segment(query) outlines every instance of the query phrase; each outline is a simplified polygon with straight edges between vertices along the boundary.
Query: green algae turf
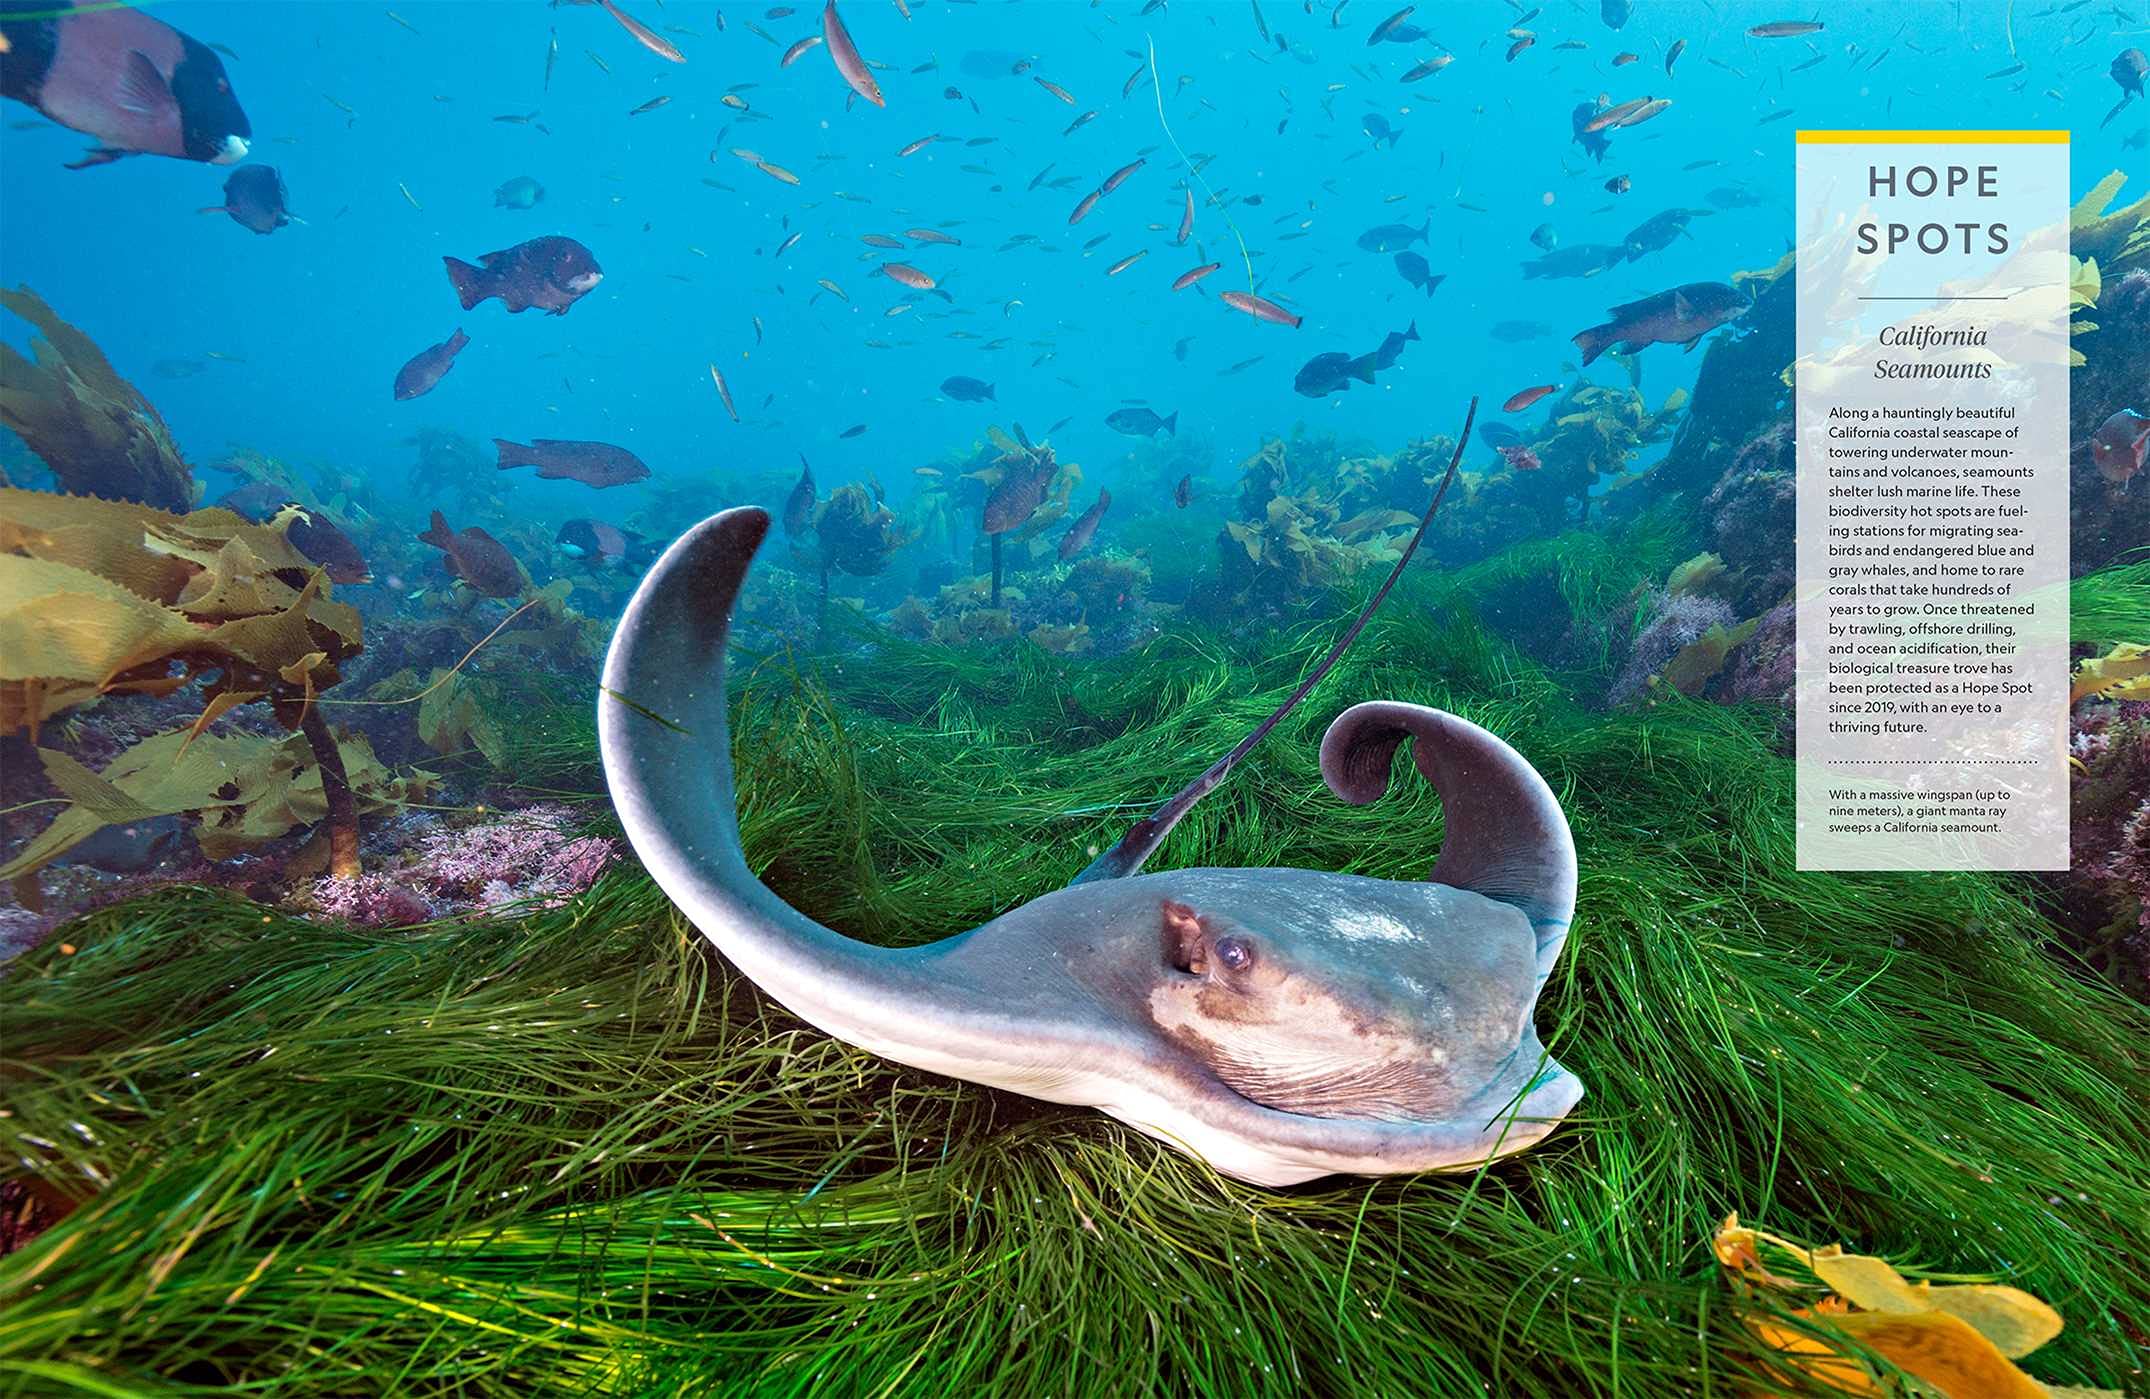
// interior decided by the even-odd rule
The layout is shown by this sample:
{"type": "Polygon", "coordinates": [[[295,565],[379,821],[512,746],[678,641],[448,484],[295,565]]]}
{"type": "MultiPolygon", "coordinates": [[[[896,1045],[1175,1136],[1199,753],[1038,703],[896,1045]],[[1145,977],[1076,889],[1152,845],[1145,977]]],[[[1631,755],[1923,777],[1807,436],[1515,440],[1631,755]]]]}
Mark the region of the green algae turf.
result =
{"type": "MultiPolygon", "coordinates": [[[[1838,1241],[1940,1273],[1999,1277],[2053,1301],[2069,1328],[2025,1365],[2051,1383],[2140,1384],[2150,1318],[2149,1014],[2057,960],[2027,885],[2001,876],[1794,873],[1789,763],[1774,751],[1775,714],[1675,701],[1634,716],[1593,713],[1458,605],[1497,584],[1485,568],[1401,593],[1332,678],[1168,841],[1155,866],[1293,864],[1401,878],[1422,876],[1439,841],[1439,804],[1413,773],[1367,809],[1330,799],[1314,761],[1321,725],[1348,702],[1384,696],[1450,706],[1510,737],[1561,794],[1583,857],[1577,929],[1537,1016],[1550,1046],[1590,1090],[1569,1124],[1533,1152],[1478,1173],[1256,1189],[1229,1182],[1095,1113],[1041,1105],[893,1067],[807,1029],[729,972],[630,865],[566,908],[381,934],[310,925],[206,891],[176,890],[91,915],[0,980],[7,1171],[99,1186],[70,1216],[0,1266],[0,1387],[32,1393],[672,1393],[691,1383],[746,1394],[1685,1394],[1797,1392],[1796,1374],[1769,1378],[1706,1244],[1724,1214],[1814,1243],[1838,1241]]],[[[1136,815],[1228,747],[1315,663],[1333,622],[1254,642],[1176,627],[1138,656],[1071,665],[1027,647],[975,655],[877,637],[872,662],[742,665],[735,731],[749,858],[792,903],[857,936],[902,943],[944,936],[1064,882],[1136,815]]],[[[1594,615],[1629,586],[1615,552],[1540,555],[1577,611],[1594,615]]],[[[559,772],[588,767],[587,728],[562,717],[538,729],[559,772]]],[[[2140,590],[2101,593],[2113,626],[2143,621],[2140,590]]]]}

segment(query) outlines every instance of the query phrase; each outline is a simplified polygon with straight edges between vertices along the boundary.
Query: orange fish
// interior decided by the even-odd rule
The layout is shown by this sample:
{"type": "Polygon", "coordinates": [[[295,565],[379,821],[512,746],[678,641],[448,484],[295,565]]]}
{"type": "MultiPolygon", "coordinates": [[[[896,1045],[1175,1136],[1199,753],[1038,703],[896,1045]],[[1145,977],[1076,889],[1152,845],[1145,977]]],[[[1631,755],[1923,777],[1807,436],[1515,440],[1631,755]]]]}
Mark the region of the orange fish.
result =
{"type": "Polygon", "coordinates": [[[1562,386],[1558,384],[1544,384],[1524,389],[1513,395],[1504,402],[1502,411],[1510,413],[1517,412],[1527,408],[1547,395],[1558,391],[1562,386]]]}

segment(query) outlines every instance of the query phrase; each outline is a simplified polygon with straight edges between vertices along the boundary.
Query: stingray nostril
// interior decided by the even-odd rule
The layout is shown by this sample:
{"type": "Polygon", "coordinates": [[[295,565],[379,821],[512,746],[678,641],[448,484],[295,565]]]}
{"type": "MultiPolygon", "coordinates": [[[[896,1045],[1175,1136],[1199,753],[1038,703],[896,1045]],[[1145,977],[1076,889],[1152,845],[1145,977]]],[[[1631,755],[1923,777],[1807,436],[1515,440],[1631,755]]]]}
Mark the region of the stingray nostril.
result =
{"type": "Polygon", "coordinates": [[[1167,964],[1183,973],[1200,976],[1206,972],[1206,939],[1199,916],[1191,907],[1167,899],[1161,906],[1162,951],[1167,964]]]}

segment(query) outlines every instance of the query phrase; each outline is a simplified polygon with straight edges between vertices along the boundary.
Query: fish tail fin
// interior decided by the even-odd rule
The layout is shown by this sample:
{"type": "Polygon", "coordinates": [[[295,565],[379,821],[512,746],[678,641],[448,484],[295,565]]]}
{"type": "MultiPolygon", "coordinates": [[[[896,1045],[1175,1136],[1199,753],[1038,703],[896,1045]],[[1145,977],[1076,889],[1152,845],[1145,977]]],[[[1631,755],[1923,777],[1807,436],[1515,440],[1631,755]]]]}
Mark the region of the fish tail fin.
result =
{"type": "Polygon", "coordinates": [[[459,327],[454,332],[447,343],[446,347],[451,355],[458,353],[469,343],[469,336],[459,327]]]}
{"type": "Polygon", "coordinates": [[[1370,384],[1375,383],[1376,353],[1368,353],[1353,360],[1348,368],[1351,375],[1364,383],[1370,384]]]}
{"type": "Polygon", "coordinates": [[[1418,230],[1418,241],[1424,241],[1430,243],[1430,228],[1431,220],[1429,215],[1418,230]]]}
{"type": "Polygon", "coordinates": [[[1582,353],[1581,365],[1587,366],[1614,344],[1618,337],[1617,326],[1609,323],[1583,330],[1572,337],[1572,341],[1582,353]]]}
{"type": "Polygon", "coordinates": [[[989,384],[985,388],[984,398],[997,402],[995,391],[995,386],[989,384]]]}
{"type": "Polygon", "coordinates": [[[484,270],[452,256],[442,257],[445,268],[463,309],[471,310],[489,294],[486,285],[488,277],[484,270]]]}
{"type": "Polygon", "coordinates": [[[1422,284],[1425,294],[1430,298],[1444,278],[1443,276],[1433,276],[1427,278],[1422,284]]]}
{"type": "Polygon", "coordinates": [[[445,550],[451,547],[453,540],[453,535],[442,512],[434,510],[431,515],[429,528],[418,536],[420,542],[445,550]]]}
{"type": "Polygon", "coordinates": [[[1176,437],[1176,425],[1178,412],[1176,411],[1165,419],[1163,425],[1168,434],[1176,437]]]}
{"type": "Polygon", "coordinates": [[[1422,338],[1417,330],[1414,318],[1410,323],[1404,336],[1405,341],[1420,341],[1422,338]]]}
{"type": "Polygon", "coordinates": [[[1109,509],[1111,502],[1111,496],[1109,490],[1100,488],[1099,507],[1102,509],[1109,509]]]}
{"type": "Polygon", "coordinates": [[[498,454],[496,469],[510,469],[515,467],[534,464],[535,459],[530,455],[531,448],[508,440],[495,438],[494,443],[498,454]]]}

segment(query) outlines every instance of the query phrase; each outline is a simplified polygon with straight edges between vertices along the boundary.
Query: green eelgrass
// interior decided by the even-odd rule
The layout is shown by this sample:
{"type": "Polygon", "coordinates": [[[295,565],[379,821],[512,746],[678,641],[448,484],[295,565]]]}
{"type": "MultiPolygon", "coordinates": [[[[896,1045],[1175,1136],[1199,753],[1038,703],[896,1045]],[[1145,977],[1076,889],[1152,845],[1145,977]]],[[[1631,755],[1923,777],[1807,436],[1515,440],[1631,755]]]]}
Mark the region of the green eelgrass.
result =
{"type": "MultiPolygon", "coordinates": [[[[86,918],[0,981],[9,1143],[52,1181],[103,1184],[76,1212],[0,1267],[0,1382],[24,1392],[529,1393],[1281,1393],[1569,1395],[1802,1392],[1744,1327],[1706,1246],[1722,1215],[1940,1271],[1997,1276],[2053,1301],[2069,1329],[2025,1364],[2051,1382],[2135,1384],[2150,1326],[2150,1015],[2056,961],[2026,884],[2001,876],[1794,873],[1789,764],[1774,752],[1775,715],[1675,701],[1640,715],[1598,715],[1458,609],[1462,577],[1399,594],[1328,683],[1172,836],[1152,866],[1295,864],[1403,878],[1422,875],[1439,840],[1439,805],[1413,773],[1367,809],[1331,800],[1313,761],[1321,725],[1347,702],[1385,695],[1454,707],[1508,735],[1562,794],[1583,856],[1577,930],[1537,1018],[1590,1094],[1569,1124],[1534,1151],[1475,1175],[1332,1180],[1281,1192],[1236,1185],[1094,1113],[1041,1105],[893,1067],[807,1029],[727,971],[631,868],[566,908],[382,935],[309,925],[210,892],[175,890],[86,918]]],[[[1183,627],[1134,657],[1072,665],[1024,646],[983,657],[879,637],[872,662],[743,665],[735,731],[749,857],[792,903],[862,938],[913,943],[966,927],[1066,881],[1137,814],[1221,753],[1311,666],[1334,633],[1317,623],[1257,645],[1183,627]]],[[[1603,558],[1557,581],[1578,603],[1632,586],[1603,558]]]]}

